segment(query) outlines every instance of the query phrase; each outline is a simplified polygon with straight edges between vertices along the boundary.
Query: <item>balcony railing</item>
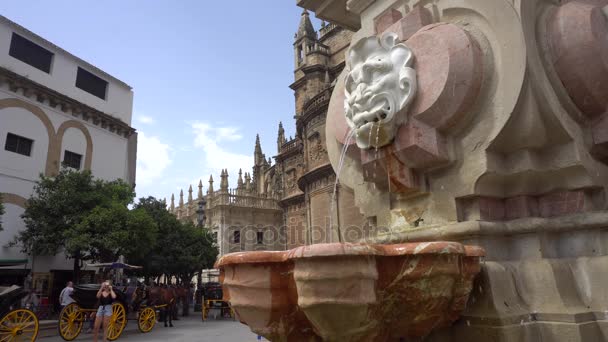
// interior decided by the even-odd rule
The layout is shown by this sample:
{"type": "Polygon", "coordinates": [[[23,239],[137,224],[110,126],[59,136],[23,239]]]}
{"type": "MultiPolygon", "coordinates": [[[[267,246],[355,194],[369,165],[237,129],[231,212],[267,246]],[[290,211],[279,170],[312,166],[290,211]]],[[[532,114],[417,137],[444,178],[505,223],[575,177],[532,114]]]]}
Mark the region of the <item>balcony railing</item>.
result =
{"type": "Polygon", "coordinates": [[[218,205],[229,205],[243,207],[273,209],[280,209],[277,199],[269,196],[249,193],[242,189],[230,189],[226,191],[216,191],[213,195],[208,198],[209,207],[211,208],[218,205]]]}
{"type": "Polygon", "coordinates": [[[304,114],[308,113],[315,110],[319,107],[327,104],[329,101],[331,97],[331,92],[329,88],[327,88],[320,93],[316,95],[312,98],[306,102],[305,102],[303,106],[303,110],[304,114]]]}

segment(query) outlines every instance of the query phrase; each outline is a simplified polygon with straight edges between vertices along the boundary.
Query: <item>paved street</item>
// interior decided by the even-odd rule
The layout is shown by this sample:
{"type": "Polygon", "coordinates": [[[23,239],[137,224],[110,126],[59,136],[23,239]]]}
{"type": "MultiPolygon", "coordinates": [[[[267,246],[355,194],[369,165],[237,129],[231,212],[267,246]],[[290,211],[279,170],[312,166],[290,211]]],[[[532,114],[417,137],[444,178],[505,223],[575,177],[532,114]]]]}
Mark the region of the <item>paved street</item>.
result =
{"type": "MultiPolygon", "coordinates": [[[[257,336],[250,331],[248,327],[236,321],[226,319],[224,320],[214,320],[212,319],[202,322],[199,315],[185,317],[180,317],[180,321],[174,321],[174,328],[166,328],[159,322],[150,333],[144,334],[140,333],[138,329],[135,321],[129,321],[125,330],[121,336],[117,341],[165,342],[182,342],[197,341],[230,342],[235,341],[239,342],[258,341],[257,336]]],[[[63,338],[57,336],[37,339],[42,342],[63,342],[63,338]]],[[[92,341],[92,334],[86,334],[84,332],[74,341],[92,341]]]]}

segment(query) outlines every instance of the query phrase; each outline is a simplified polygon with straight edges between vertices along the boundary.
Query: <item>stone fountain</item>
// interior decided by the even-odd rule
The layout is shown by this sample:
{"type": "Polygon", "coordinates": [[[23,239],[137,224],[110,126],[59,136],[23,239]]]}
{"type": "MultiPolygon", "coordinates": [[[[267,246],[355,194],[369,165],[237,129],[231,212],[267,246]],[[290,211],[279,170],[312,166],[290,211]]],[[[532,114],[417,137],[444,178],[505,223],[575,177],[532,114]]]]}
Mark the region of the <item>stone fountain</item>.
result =
{"type": "MultiPolygon", "coordinates": [[[[326,131],[328,153],[341,185],[353,189],[357,206],[374,227],[373,234],[359,241],[302,246],[285,252],[256,252],[225,255],[218,263],[226,294],[242,322],[273,341],[381,341],[425,339],[429,341],[608,341],[608,271],[608,218],[605,195],[608,176],[608,0],[298,0],[299,5],[316,12],[316,16],[355,30],[346,59],[346,66],[335,85],[328,109],[326,131]],[[487,252],[483,265],[479,260],[487,252]]],[[[334,227],[341,242],[345,240],[339,227],[334,227]]]]}
{"type": "Polygon", "coordinates": [[[221,258],[216,266],[221,269],[220,277],[224,290],[224,298],[230,302],[239,319],[256,333],[274,341],[384,341],[402,338],[419,338],[425,336],[434,328],[447,326],[453,322],[463,310],[472,287],[473,279],[480,269],[479,262],[485,251],[478,247],[464,246],[455,242],[430,242],[381,245],[377,244],[329,243],[299,247],[288,251],[273,252],[263,251],[231,253],[221,258]]]}

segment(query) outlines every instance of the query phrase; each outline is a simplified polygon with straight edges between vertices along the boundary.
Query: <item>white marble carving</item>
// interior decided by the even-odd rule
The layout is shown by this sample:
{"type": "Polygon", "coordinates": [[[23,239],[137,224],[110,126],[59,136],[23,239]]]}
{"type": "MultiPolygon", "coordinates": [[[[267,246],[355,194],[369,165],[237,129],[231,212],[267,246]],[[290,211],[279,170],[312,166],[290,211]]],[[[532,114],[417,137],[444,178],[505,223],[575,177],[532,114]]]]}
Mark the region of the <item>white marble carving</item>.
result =
{"type": "Polygon", "coordinates": [[[395,136],[398,127],[407,121],[406,108],[412,101],[417,90],[416,73],[412,66],[414,57],[412,51],[405,45],[398,42],[398,37],[395,33],[389,32],[378,38],[374,36],[361,39],[347,51],[347,74],[345,82],[345,113],[348,124],[355,132],[357,146],[362,149],[377,148],[390,144],[395,136]]]}

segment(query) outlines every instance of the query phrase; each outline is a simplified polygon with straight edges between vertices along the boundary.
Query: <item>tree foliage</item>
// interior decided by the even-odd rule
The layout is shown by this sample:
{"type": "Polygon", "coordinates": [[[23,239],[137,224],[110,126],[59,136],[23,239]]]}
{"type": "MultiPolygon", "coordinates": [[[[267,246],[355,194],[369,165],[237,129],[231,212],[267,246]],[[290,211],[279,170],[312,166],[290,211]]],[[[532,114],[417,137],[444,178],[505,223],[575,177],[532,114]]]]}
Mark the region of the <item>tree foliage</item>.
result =
{"type": "Polygon", "coordinates": [[[142,210],[129,210],[126,206],[116,203],[112,203],[108,206],[99,206],[95,208],[78,224],[66,232],[66,250],[70,253],[76,253],[83,250],[90,259],[102,261],[116,261],[121,254],[127,258],[132,258],[143,255],[155,244],[156,232],[154,221],[142,210]]]}
{"type": "Polygon", "coordinates": [[[12,245],[20,245],[23,252],[38,255],[53,255],[63,250],[67,256],[74,259],[74,271],[78,271],[79,260],[115,261],[121,255],[144,255],[154,243],[156,232],[153,220],[142,210],[129,210],[127,206],[132,203],[135,194],[132,188],[122,180],[106,181],[94,178],[89,171],[76,171],[64,168],[56,177],[41,176],[34,189],[33,195],[28,200],[23,216],[26,228],[18,234],[12,245]]]}
{"type": "Polygon", "coordinates": [[[158,230],[157,244],[147,255],[138,260],[144,267],[144,272],[147,277],[157,277],[164,274],[177,277],[183,282],[189,282],[193,275],[202,269],[211,268],[216,259],[218,252],[213,238],[207,229],[196,227],[190,223],[180,223],[175,216],[166,210],[166,203],[151,197],[146,198],[140,198],[133,208],[145,210],[155,220],[158,230]]]}
{"type": "Polygon", "coordinates": [[[129,210],[135,195],[133,189],[122,180],[108,181],[94,179],[89,171],[76,171],[64,168],[56,177],[41,177],[34,188],[33,195],[28,199],[23,218],[27,228],[18,234],[12,244],[20,246],[23,252],[36,255],[53,255],[61,251],[74,260],[75,279],[78,279],[79,260],[88,260],[100,262],[114,262],[122,255],[129,263],[143,266],[144,275],[151,277],[166,275],[176,276],[186,283],[197,272],[205,268],[211,268],[217,256],[217,249],[212,237],[207,230],[179,222],[175,216],[166,210],[166,203],[153,197],[142,198],[129,210]]]}
{"type": "Polygon", "coordinates": [[[204,229],[198,228],[190,223],[180,225],[179,229],[172,232],[166,237],[167,244],[162,250],[166,264],[165,268],[169,274],[176,276],[184,282],[189,282],[196,272],[198,272],[202,269],[212,268],[214,262],[217,255],[217,250],[214,246],[214,242],[212,236],[204,229]]]}

